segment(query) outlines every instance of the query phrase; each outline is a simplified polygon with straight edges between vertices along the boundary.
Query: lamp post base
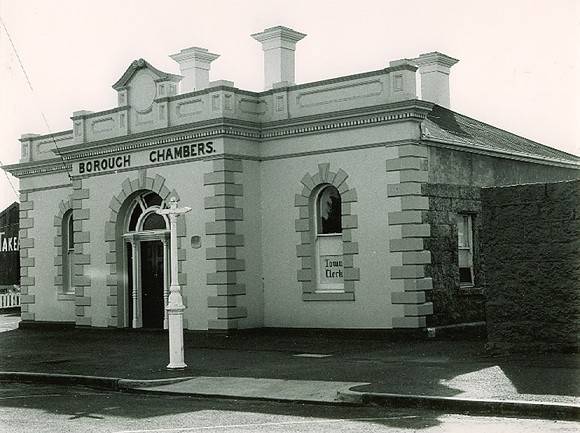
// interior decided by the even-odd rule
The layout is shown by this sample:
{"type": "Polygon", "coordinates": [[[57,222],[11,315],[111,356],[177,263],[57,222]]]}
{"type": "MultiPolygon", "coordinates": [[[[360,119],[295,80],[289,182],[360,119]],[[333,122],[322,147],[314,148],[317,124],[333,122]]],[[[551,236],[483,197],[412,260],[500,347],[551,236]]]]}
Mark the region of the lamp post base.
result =
{"type": "Polygon", "coordinates": [[[167,367],[169,369],[182,369],[188,366],[184,363],[184,349],[183,326],[183,313],[184,307],[181,302],[181,297],[179,293],[174,291],[170,294],[169,305],[167,308],[168,316],[169,349],[170,361],[167,367]],[[172,303],[172,301],[177,301],[176,303],[172,303]]]}

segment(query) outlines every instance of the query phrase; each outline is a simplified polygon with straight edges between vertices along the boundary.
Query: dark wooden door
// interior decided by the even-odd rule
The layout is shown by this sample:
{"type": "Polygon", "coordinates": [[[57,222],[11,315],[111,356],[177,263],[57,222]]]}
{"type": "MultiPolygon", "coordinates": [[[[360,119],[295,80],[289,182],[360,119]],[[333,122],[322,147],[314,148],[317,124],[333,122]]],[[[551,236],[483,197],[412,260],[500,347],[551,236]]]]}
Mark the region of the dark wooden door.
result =
{"type": "Polygon", "coordinates": [[[142,298],[142,326],[145,328],[163,328],[164,308],[163,290],[164,274],[163,251],[163,245],[161,241],[147,241],[141,243],[141,276],[142,298]]]}

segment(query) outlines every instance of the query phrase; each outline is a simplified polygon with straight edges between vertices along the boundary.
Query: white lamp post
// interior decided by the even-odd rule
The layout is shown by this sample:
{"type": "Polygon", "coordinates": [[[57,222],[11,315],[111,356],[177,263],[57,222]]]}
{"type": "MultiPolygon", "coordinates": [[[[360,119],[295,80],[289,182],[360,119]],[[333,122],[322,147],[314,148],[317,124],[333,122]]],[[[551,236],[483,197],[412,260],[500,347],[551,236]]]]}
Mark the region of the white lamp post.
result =
{"type": "Polygon", "coordinates": [[[184,361],[183,320],[183,312],[185,308],[182,301],[181,290],[178,281],[177,233],[176,232],[176,220],[179,215],[191,211],[191,207],[186,207],[178,208],[178,201],[175,197],[171,197],[169,209],[160,209],[155,212],[161,215],[167,215],[170,222],[170,251],[171,273],[170,291],[168,299],[168,304],[166,308],[168,315],[169,341],[169,349],[170,361],[166,368],[173,369],[178,369],[187,367],[184,361]]]}

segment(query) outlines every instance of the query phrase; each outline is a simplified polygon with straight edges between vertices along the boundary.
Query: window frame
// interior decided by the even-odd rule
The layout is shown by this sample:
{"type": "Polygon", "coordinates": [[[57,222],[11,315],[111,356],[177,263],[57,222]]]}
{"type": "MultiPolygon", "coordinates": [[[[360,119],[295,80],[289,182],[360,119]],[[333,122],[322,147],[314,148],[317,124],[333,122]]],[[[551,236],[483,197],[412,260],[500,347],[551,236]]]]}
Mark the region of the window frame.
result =
{"type": "Polygon", "coordinates": [[[458,236],[457,240],[458,250],[458,258],[459,282],[460,287],[475,287],[474,255],[474,237],[473,224],[474,214],[465,212],[459,212],[457,215],[457,230],[458,236]],[[468,268],[469,270],[471,281],[469,282],[465,281],[461,281],[461,268],[468,268]],[[467,252],[468,266],[461,266],[461,256],[462,252],[467,252]]]}
{"type": "Polygon", "coordinates": [[[75,288],[73,282],[73,275],[74,255],[75,251],[74,244],[74,225],[73,210],[69,209],[63,216],[62,223],[62,272],[63,294],[68,295],[75,293],[75,288]]]}
{"type": "Polygon", "coordinates": [[[344,273],[344,257],[342,249],[342,210],[340,209],[339,212],[341,231],[333,233],[321,233],[319,221],[320,213],[320,200],[323,192],[328,188],[333,188],[337,193],[340,200],[340,208],[342,203],[341,193],[334,185],[326,183],[320,185],[313,195],[312,205],[313,209],[313,228],[312,233],[314,244],[314,262],[315,282],[314,293],[319,294],[345,293],[344,282],[344,275],[341,283],[321,283],[320,278],[320,256],[320,243],[317,239],[339,239],[341,251],[339,255],[342,257],[343,267],[343,275],[344,273]]]}
{"type": "Polygon", "coordinates": [[[333,236],[342,235],[342,218],[341,207],[342,201],[340,193],[337,188],[333,185],[329,184],[323,184],[318,190],[315,194],[314,201],[314,210],[315,222],[314,226],[315,230],[315,234],[317,237],[326,236],[333,236]],[[334,189],[339,199],[339,213],[340,231],[329,233],[321,233],[322,221],[320,217],[320,209],[321,197],[324,191],[329,189],[334,189]]]}
{"type": "Polygon", "coordinates": [[[143,225],[147,218],[158,209],[162,209],[166,207],[165,202],[161,199],[161,205],[153,205],[149,206],[146,201],[146,196],[152,193],[149,191],[138,195],[134,198],[133,202],[126,217],[125,226],[125,233],[156,232],[164,232],[169,231],[169,221],[166,215],[161,215],[165,223],[165,228],[159,229],[143,230],[143,225]],[[137,208],[140,208],[141,212],[137,218],[134,229],[131,229],[131,223],[133,215],[137,208]]]}

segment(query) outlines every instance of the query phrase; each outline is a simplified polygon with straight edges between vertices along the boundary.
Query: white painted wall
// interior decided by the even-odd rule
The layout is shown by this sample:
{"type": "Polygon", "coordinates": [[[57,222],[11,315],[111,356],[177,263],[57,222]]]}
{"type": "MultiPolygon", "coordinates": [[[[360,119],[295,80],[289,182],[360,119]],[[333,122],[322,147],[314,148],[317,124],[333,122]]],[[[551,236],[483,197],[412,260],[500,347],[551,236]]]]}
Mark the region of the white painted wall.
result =
{"type": "Polygon", "coordinates": [[[243,199],[238,199],[242,204],[244,220],[237,223],[240,233],[244,235],[245,247],[236,249],[238,257],[245,260],[245,271],[239,273],[241,282],[246,285],[246,296],[238,296],[238,305],[246,307],[248,312],[247,318],[240,320],[240,328],[262,327],[264,323],[264,293],[262,275],[263,271],[262,266],[262,210],[260,176],[260,162],[244,160],[243,165],[243,173],[236,174],[244,186],[244,194],[243,199]]]}
{"type": "MultiPolygon", "coordinates": [[[[74,300],[58,300],[58,288],[54,284],[54,278],[56,274],[56,267],[54,261],[56,250],[54,239],[57,235],[57,229],[54,225],[54,216],[59,215],[59,204],[61,200],[67,201],[72,190],[72,186],[45,191],[29,192],[28,199],[34,201],[34,209],[29,211],[29,217],[34,218],[34,227],[28,230],[28,238],[34,238],[34,248],[28,250],[29,256],[35,258],[35,267],[28,268],[29,276],[35,277],[35,285],[29,288],[29,295],[35,295],[35,304],[29,304],[29,313],[35,313],[35,321],[75,322],[74,300]]],[[[63,184],[67,182],[66,175],[43,176],[44,186],[63,184]]],[[[28,189],[41,183],[39,177],[21,184],[23,189],[28,189]]]]}
{"type": "Polygon", "coordinates": [[[89,199],[83,200],[83,208],[90,208],[90,218],[83,221],[83,231],[90,231],[90,243],[84,244],[84,252],[91,255],[91,264],[85,267],[86,274],[91,280],[91,286],[85,289],[85,296],[91,296],[91,306],[85,308],[85,315],[91,317],[91,325],[95,327],[107,327],[110,314],[107,304],[107,296],[109,296],[109,288],[106,284],[106,279],[109,274],[109,266],[105,260],[105,256],[108,252],[108,246],[105,242],[105,223],[109,218],[110,213],[109,204],[113,193],[117,194],[121,187],[117,187],[111,176],[105,176],[92,177],[83,179],[82,189],[89,189],[89,199]]]}
{"type": "Polygon", "coordinates": [[[389,285],[388,238],[385,167],[385,147],[266,161],[262,163],[261,179],[262,187],[262,204],[264,215],[262,222],[262,255],[264,276],[265,326],[274,327],[366,328],[390,328],[393,311],[391,306],[389,285]],[[349,187],[357,189],[358,202],[353,205],[352,213],[358,215],[358,227],[352,239],[359,243],[359,253],[355,258],[355,266],[360,268],[361,279],[356,284],[355,301],[302,301],[302,289],[297,280],[297,271],[301,266],[296,254],[296,246],[301,240],[293,227],[299,211],[294,207],[294,196],[302,190],[300,179],[308,172],[314,175],[318,170],[318,163],[330,162],[330,171],[337,171],[340,167],[350,175],[347,180],[349,187]]]}
{"type": "Polygon", "coordinates": [[[206,248],[212,246],[214,236],[205,236],[205,223],[213,220],[214,216],[213,211],[204,209],[204,198],[213,194],[213,187],[204,186],[203,174],[213,171],[212,161],[194,161],[186,164],[177,164],[148,170],[149,176],[157,173],[166,178],[166,184],[170,189],[175,188],[181,197],[180,206],[190,206],[193,210],[185,215],[187,234],[182,243],[182,247],[186,249],[187,259],[183,262],[183,272],[187,272],[187,284],[181,288],[186,299],[186,309],[184,313],[188,329],[197,330],[207,330],[208,316],[207,300],[210,290],[206,283],[206,275],[211,272],[215,272],[215,262],[206,260],[206,248]],[[195,249],[191,247],[191,236],[201,236],[201,248],[195,249]]]}
{"type": "MultiPolygon", "coordinates": [[[[214,271],[213,264],[205,260],[205,249],[208,245],[208,239],[205,235],[205,224],[212,216],[204,208],[203,198],[211,193],[210,188],[203,186],[203,174],[212,170],[211,162],[197,161],[186,164],[178,164],[152,168],[147,170],[147,176],[153,178],[157,173],[166,179],[165,185],[171,190],[175,188],[181,199],[180,206],[190,206],[193,210],[185,216],[187,234],[181,242],[186,251],[187,260],[183,262],[183,270],[187,275],[187,284],[182,287],[187,307],[184,314],[189,329],[207,329],[207,303],[208,289],[206,283],[206,274],[214,271]],[[202,236],[202,248],[192,249],[190,238],[195,235],[202,236]]],[[[90,208],[91,217],[86,226],[91,233],[91,244],[87,251],[91,256],[91,265],[87,268],[93,282],[88,295],[92,297],[89,309],[93,326],[106,326],[110,314],[107,304],[110,289],[105,285],[106,277],[109,273],[109,265],[105,263],[106,245],[104,240],[105,222],[109,220],[110,210],[108,206],[111,198],[122,190],[122,182],[128,178],[132,180],[138,178],[138,170],[126,172],[85,178],[83,182],[83,188],[90,188],[90,199],[83,202],[84,206],[90,208]]]]}

